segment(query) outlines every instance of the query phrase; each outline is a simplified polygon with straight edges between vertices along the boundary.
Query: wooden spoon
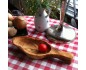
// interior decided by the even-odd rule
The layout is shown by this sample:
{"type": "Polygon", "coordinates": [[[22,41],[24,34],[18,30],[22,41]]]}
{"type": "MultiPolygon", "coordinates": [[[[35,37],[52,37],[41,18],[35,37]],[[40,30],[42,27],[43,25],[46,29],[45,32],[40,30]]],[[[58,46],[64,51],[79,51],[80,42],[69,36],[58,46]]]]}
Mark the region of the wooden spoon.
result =
{"type": "Polygon", "coordinates": [[[52,47],[51,45],[50,47],[50,44],[44,41],[37,38],[30,37],[26,36],[21,36],[17,37],[14,37],[12,40],[13,44],[20,49],[30,57],[34,59],[40,59],[48,57],[54,57],[59,59],[68,64],[70,64],[72,60],[73,56],[71,53],[63,51],[57,49],[52,47]],[[42,43],[46,44],[48,48],[47,52],[41,53],[43,52],[39,52],[38,49],[39,44],[41,44],[42,43]]]}

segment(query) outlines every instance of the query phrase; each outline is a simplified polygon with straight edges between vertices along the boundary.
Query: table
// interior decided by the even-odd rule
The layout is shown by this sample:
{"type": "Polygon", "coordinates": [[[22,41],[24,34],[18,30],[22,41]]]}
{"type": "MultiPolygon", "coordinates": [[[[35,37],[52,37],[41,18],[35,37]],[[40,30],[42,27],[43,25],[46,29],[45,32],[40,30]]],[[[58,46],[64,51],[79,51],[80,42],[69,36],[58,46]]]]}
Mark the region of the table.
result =
{"type": "MultiPolygon", "coordinates": [[[[70,65],[59,63],[59,61],[55,59],[52,58],[48,59],[34,60],[33,60],[28,57],[21,51],[19,49],[12,45],[12,40],[10,39],[8,39],[8,66],[9,70],[78,70],[78,51],[77,53],[78,49],[78,29],[75,28],[71,26],[66,23],[64,25],[72,27],[75,31],[76,33],[76,37],[72,42],[68,43],[62,43],[56,42],[58,43],[49,40],[45,37],[45,33],[44,32],[40,33],[41,32],[35,32],[34,29],[35,31],[34,20],[34,16],[24,16],[25,20],[26,18],[27,23],[27,27],[28,35],[32,37],[36,37],[46,41],[52,46],[61,50],[67,51],[73,53],[74,55],[74,57],[71,64],[70,65]]],[[[57,20],[50,18],[50,25],[59,24],[59,20],[57,20]]]]}

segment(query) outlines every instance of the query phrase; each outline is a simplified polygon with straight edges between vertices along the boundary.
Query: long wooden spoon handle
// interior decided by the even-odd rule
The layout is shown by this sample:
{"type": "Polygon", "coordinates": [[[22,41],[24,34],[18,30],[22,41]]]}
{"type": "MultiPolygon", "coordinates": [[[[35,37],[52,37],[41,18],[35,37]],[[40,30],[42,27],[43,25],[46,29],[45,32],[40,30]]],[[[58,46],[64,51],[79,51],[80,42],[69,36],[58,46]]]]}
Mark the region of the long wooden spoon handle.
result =
{"type": "Polygon", "coordinates": [[[62,0],[61,5],[60,16],[60,25],[63,25],[64,18],[65,14],[66,4],[66,0],[62,0]]]}
{"type": "Polygon", "coordinates": [[[60,17],[60,21],[59,26],[57,26],[56,30],[62,31],[63,27],[63,23],[65,15],[66,7],[66,0],[61,0],[61,4],[60,17]]]}
{"type": "Polygon", "coordinates": [[[72,53],[59,50],[58,50],[54,48],[52,48],[51,55],[51,56],[59,59],[68,64],[70,64],[73,58],[73,54],[72,53]]]}

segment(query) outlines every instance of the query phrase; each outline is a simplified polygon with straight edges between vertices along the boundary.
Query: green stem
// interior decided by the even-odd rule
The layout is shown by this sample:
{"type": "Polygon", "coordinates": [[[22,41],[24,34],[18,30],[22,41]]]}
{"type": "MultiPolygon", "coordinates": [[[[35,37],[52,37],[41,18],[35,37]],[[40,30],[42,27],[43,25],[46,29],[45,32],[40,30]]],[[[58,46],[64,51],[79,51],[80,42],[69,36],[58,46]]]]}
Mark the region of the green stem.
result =
{"type": "Polygon", "coordinates": [[[41,3],[41,1],[39,0],[37,0],[37,2],[40,7],[41,8],[42,8],[41,3]]]}

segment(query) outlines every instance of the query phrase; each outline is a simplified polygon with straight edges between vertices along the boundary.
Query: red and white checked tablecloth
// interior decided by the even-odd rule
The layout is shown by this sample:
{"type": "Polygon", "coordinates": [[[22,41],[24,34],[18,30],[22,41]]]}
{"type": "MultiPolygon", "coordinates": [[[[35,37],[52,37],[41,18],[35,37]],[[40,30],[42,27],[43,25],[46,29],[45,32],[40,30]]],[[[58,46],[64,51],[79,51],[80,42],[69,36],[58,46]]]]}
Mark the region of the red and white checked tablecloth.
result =
{"type": "MultiPolygon", "coordinates": [[[[73,53],[74,55],[74,57],[71,64],[70,65],[59,63],[58,60],[52,58],[48,59],[34,60],[33,60],[28,57],[22,52],[17,48],[16,47],[12,45],[11,40],[12,39],[8,39],[8,66],[9,70],[78,70],[78,51],[77,53],[78,49],[78,31],[77,29],[72,27],[75,31],[76,33],[76,37],[72,42],[68,43],[62,43],[56,42],[58,43],[49,40],[45,37],[45,33],[44,32],[42,33],[33,31],[35,30],[34,21],[34,17],[32,16],[24,16],[27,22],[27,26],[28,36],[40,38],[40,39],[45,40],[52,46],[61,50],[67,51],[73,53]]],[[[50,17],[50,25],[52,25],[59,24],[59,20],[51,19],[50,17]]],[[[65,23],[65,25],[69,26],[71,25],[69,25],[65,23]]]]}

